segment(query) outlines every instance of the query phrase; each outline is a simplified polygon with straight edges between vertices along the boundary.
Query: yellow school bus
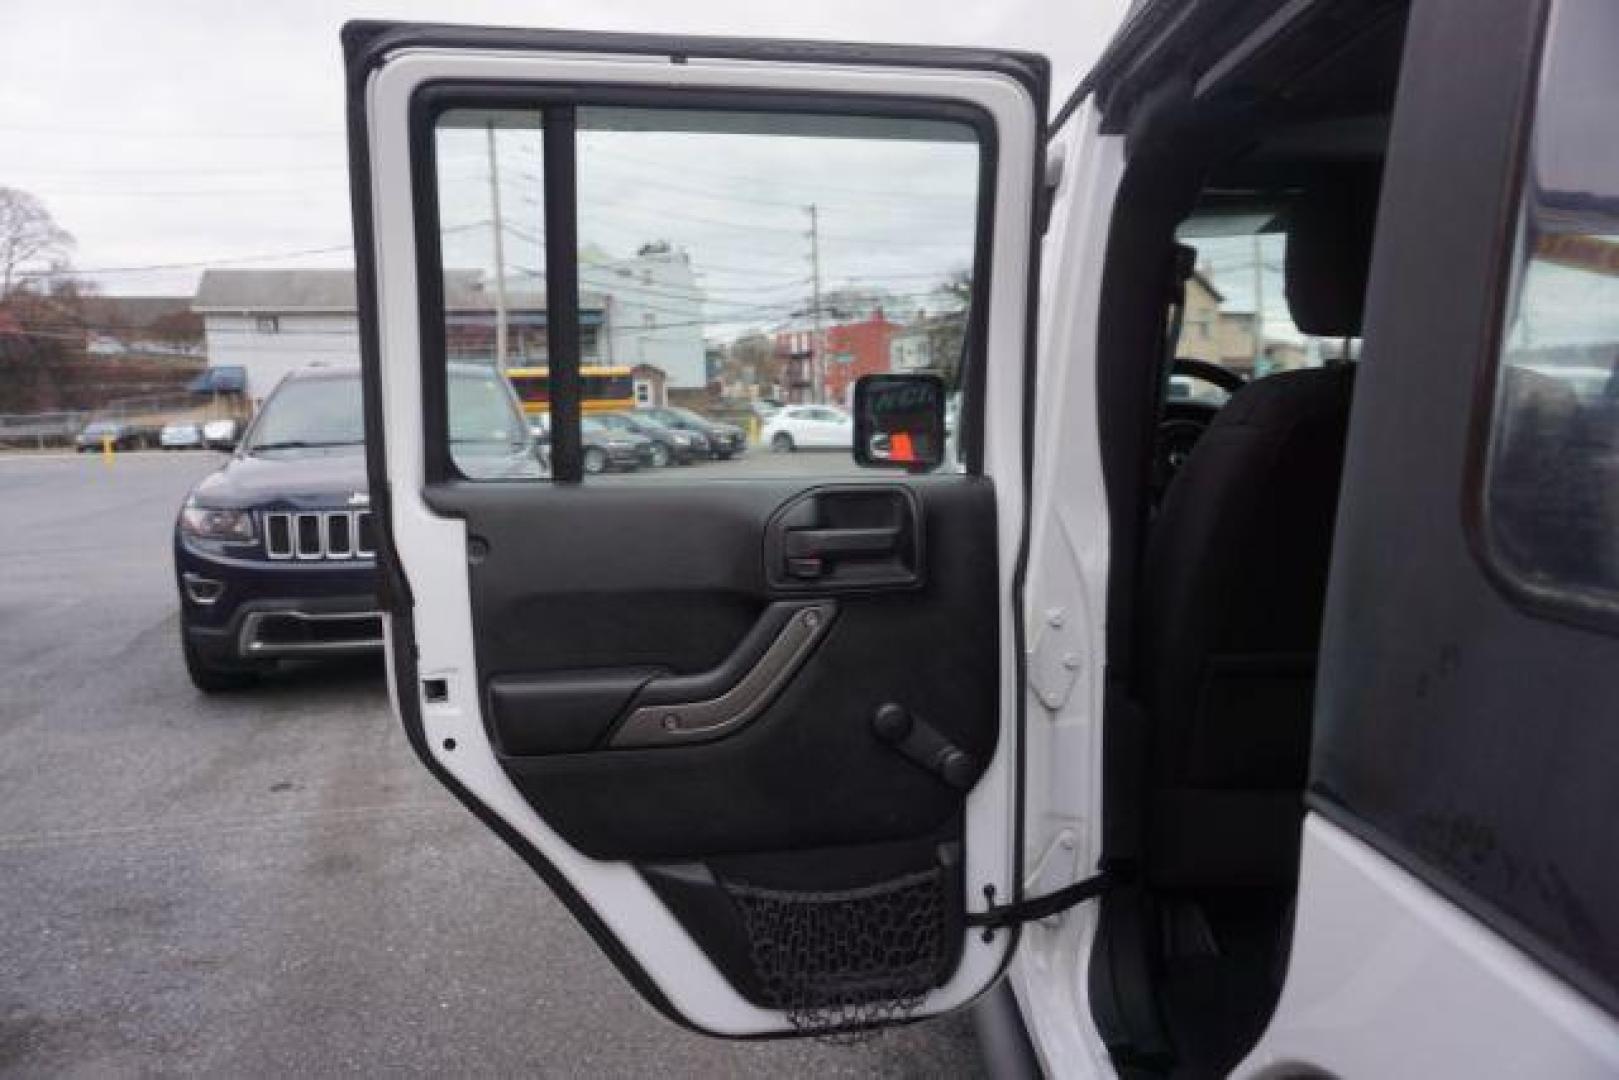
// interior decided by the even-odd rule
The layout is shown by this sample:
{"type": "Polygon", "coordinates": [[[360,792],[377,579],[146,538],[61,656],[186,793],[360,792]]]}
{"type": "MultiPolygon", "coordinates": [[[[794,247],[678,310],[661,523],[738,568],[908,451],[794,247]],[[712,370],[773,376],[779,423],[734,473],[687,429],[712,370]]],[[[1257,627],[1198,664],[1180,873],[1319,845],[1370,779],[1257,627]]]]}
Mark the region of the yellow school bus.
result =
{"type": "MultiPolygon", "coordinates": [[[[610,366],[593,365],[582,367],[580,371],[582,412],[589,413],[631,410],[635,407],[634,387],[631,368],[626,366],[610,366]]],[[[541,414],[550,412],[550,383],[548,367],[508,368],[507,375],[527,414],[541,414]]]]}

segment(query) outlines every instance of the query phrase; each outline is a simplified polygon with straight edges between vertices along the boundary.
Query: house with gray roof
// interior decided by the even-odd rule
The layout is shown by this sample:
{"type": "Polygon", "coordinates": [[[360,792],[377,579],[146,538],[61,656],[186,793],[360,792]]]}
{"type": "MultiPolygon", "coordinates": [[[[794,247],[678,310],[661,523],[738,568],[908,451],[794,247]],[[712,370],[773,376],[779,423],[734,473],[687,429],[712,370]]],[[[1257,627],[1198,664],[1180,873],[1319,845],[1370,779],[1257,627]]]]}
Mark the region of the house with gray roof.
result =
{"type": "MultiPolygon", "coordinates": [[[[286,373],[314,362],[357,362],[360,353],[354,272],[346,269],[230,269],[205,270],[190,309],[201,317],[210,364],[241,367],[247,372],[247,395],[260,403],[286,373]]],[[[628,259],[583,259],[580,268],[580,324],[583,363],[655,366],[666,375],[671,390],[700,390],[706,383],[703,343],[702,293],[688,255],[665,247],[647,249],[628,259]]],[[[446,270],[446,344],[451,359],[493,362],[496,347],[494,283],[483,270],[446,270]]],[[[544,365],[548,356],[546,296],[530,277],[519,276],[506,289],[508,365],[544,365]]]]}
{"type": "MultiPolygon", "coordinates": [[[[355,363],[360,359],[355,277],[350,269],[211,269],[204,272],[190,309],[202,318],[210,364],[242,367],[247,373],[247,395],[258,405],[287,373],[313,363],[355,363]]],[[[451,270],[446,273],[446,340],[451,359],[493,362],[495,350],[495,308],[493,286],[479,270],[451,270]]],[[[508,365],[544,364],[547,360],[546,301],[543,290],[507,287],[508,365]]],[[[584,362],[600,361],[610,303],[604,293],[582,291],[580,318],[584,362]]]]}

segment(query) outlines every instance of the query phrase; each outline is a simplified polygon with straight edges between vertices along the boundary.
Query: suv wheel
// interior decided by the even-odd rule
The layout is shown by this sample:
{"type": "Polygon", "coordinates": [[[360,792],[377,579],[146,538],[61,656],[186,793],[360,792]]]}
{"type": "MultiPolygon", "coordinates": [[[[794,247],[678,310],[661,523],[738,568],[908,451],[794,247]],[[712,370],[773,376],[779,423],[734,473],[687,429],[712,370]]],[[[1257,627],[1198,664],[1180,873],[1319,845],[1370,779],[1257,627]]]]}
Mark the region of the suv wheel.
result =
{"type": "Polygon", "coordinates": [[[771,449],[778,453],[786,453],[795,451],[795,446],[791,435],[785,432],[779,432],[771,439],[771,449]]]}
{"type": "Polygon", "coordinates": [[[654,442],[651,448],[651,465],[656,468],[664,468],[670,464],[671,456],[669,448],[663,442],[654,442]]]}
{"type": "Polygon", "coordinates": [[[586,447],[583,456],[583,466],[585,473],[593,475],[603,473],[607,466],[607,460],[605,452],[598,447],[586,447]]]}
{"type": "Polygon", "coordinates": [[[256,671],[249,669],[220,667],[203,658],[186,635],[182,626],[181,634],[183,654],[187,673],[196,688],[205,693],[224,693],[244,689],[256,683],[258,676],[256,671]]]}

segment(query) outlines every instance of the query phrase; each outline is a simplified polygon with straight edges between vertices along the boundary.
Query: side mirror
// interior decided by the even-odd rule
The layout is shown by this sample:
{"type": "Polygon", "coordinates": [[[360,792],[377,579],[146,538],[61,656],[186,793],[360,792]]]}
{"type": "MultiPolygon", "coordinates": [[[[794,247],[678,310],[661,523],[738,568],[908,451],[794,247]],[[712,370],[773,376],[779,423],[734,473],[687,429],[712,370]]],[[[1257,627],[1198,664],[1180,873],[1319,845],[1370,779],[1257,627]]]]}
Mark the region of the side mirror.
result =
{"type": "Polygon", "coordinates": [[[857,464],[869,467],[901,468],[923,473],[938,466],[945,459],[947,433],[945,420],[946,388],[941,377],[929,374],[880,374],[863,376],[855,382],[853,451],[857,464]]]}

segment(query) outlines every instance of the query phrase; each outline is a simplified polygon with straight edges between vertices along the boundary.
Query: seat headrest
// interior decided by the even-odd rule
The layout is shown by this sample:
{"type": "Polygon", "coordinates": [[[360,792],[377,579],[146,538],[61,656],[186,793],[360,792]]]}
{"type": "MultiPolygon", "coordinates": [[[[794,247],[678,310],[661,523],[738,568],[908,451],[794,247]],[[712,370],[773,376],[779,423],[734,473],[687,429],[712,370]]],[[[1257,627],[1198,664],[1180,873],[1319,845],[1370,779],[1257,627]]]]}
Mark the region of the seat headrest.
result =
{"type": "Polygon", "coordinates": [[[1326,337],[1360,336],[1379,188],[1377,175],[1333,178],[1311,186],[1289,209],[1285,263],[1285,290],[1293,323],[1304,333],[1326,337]]]}

